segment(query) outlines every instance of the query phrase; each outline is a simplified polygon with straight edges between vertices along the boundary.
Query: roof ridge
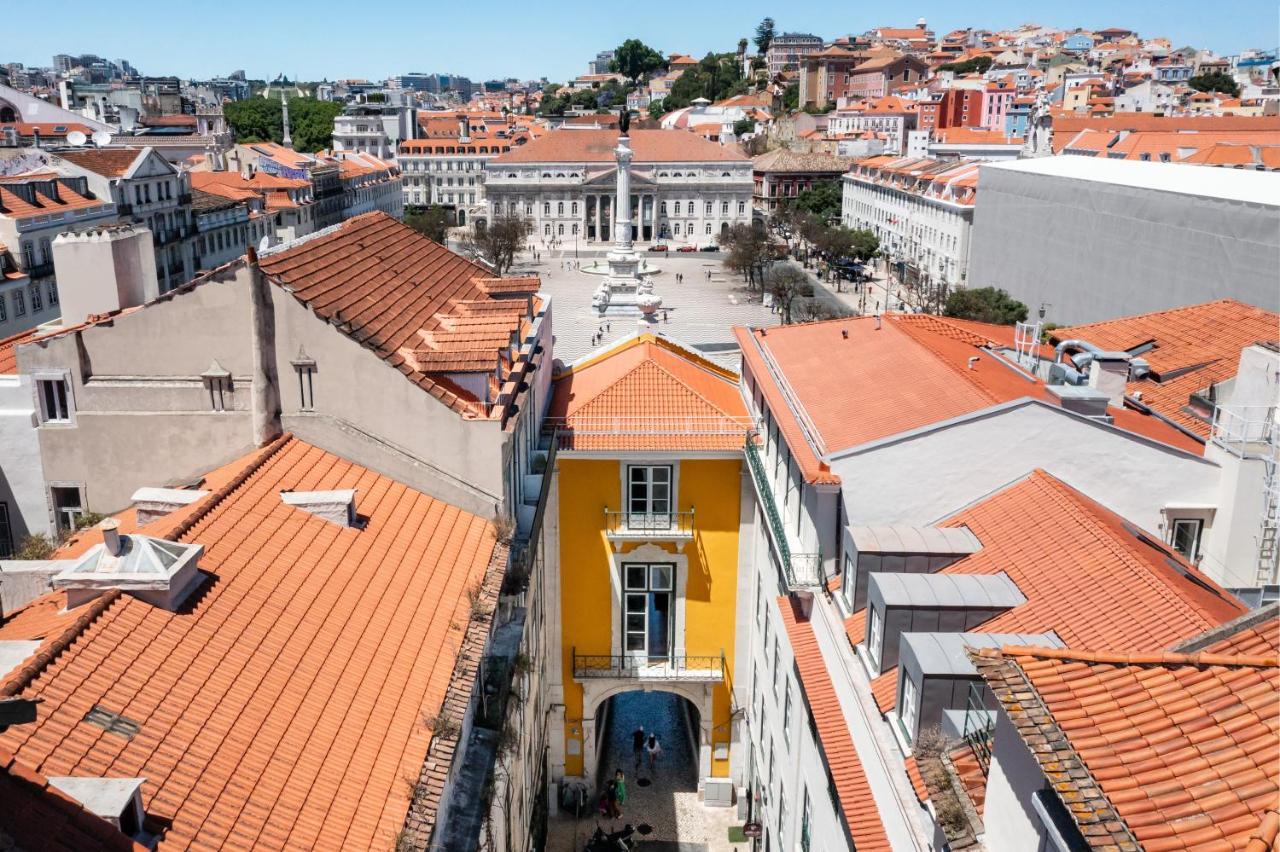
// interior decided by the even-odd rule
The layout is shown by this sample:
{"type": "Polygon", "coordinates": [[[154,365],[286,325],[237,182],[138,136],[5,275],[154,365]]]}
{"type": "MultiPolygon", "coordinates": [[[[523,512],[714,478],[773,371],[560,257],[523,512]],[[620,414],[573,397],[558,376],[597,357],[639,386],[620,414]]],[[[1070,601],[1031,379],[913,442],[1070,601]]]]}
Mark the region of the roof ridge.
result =
{"type": "Polygon", "coordinates": [[[997,653],[1005,657],[1031,657],[1069,661],[1130,665],[1180,666],[1259,668],[1280,668],[1280,658],[1273,656],[1261,656],[1207,653],[1203,652],[1183,653],[1163,651],[1122,653],[1118,652],[1084,650],[1068,648],[1044,648],[1033,646],[1014,646],[1006,645],[998,649],[982,649],[983,652],[997,653]]]}
{"type": "Polygon", "coordinates": [[[179,540],[190,532],[199,522],[203,520],[219,505],[262,468],[267,461],[277,454],[280,450],[294,439],[293,433],[285,432],[263,448],[257,457],[222,487],[204,499],[197,510],[170,529],[164,538],[175,541],[179,540]]]}

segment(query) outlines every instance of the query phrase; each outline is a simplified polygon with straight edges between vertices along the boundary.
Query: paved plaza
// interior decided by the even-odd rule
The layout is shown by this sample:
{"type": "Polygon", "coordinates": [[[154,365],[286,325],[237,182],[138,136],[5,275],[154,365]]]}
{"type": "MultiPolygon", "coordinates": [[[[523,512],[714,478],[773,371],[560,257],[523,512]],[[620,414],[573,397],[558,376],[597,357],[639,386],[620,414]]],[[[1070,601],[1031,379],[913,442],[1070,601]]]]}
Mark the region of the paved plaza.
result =
{"type": "MultiPolygon", "coordinates": [[[[742,277],[725,269],[722,260],[715,255],[641,252],[641,257],[660,270],[653,277],[655,293],[663,298],[662,321],[658,325],[659,332],[693,348],[711,360],[735,371],[739,369],[739,355],[732,328],[739,325],[770,326],[778,324],[780,316],[763,306],[759,292],[747,292],[742,277]],[[684,275],[684,283],[676,284],[676,274],[684,275]]],[[[520,256],[509,275],[536,274],[542,277],[543,291],[552,294],[556,357],[568,364],[615,340],[636,332],[638,316],[612,316],[601,318],[591,306],[591,296],[604,277],[572,269],[575,262],[584,266],[605,259],[605,251],[580,252],[576,261],[572,250],[542,252],[538,262],[528,252],[520,256]],[[593,344],[593,337],[604,329],[601,338],[593,344]]]]}

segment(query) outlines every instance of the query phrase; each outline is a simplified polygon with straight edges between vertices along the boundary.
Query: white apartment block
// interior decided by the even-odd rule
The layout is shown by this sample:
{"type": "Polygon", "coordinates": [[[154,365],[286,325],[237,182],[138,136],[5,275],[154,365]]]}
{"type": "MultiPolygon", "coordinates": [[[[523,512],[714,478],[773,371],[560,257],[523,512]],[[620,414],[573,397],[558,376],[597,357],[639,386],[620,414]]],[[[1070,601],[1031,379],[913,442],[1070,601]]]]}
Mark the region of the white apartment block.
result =
{"type": "Polygon", "coordinates": [[[953,288],[967,285],[970,238],[972,228],[978,169],[977,163],[883,156],[857,162],[843,178],[842,221],[846,227],[870,230],[880,239],[882,250],[891,262],[902,262],[908,277],[953,288]]]}

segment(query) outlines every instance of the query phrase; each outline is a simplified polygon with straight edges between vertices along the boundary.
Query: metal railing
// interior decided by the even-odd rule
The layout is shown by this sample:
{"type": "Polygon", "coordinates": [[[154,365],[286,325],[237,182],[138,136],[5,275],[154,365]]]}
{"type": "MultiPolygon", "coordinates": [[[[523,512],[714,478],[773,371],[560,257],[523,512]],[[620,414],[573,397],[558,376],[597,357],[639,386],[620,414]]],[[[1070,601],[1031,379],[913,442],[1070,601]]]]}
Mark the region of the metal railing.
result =
{"type": "Polygon", "coordinates": [[[965,709],[963,739],[971,749],[985,777],[989,772],[992,749],[992,737],[994,729],[994,714],[986,708],[983,693],[986,684],[970,682],[967,703],[965,709]]]}
{"type": "Polygon", "coordinates": [[[810,589],[821,587],[824,581],[821,552],[800,553],[792,551],[782,519],[774,497],[771,484],[752,434],[748,434],[745,444],[745,451],[759,498],[768,522],[770,537],[776,546],[779,558],[787,576],[788,587],[792,589],[810,589]]]}
{"type": "Polygon", "coordinates": [[[613,537],[657,538],[685,538],[692,537],[694,530],[694,510],[652,513],[635,513],[605,509],[605,526],[607,535],[613,537]]]}
{"type": "Polygon", "coordinates": [[[575,678],[631,678],[653,680],[675,680],[722,681],[725,677],[725,662],[723,654],[715,655],[704,655],[668,656],[656,658],[626,655],[580,655],[573,649],[573,669],[575,678]]]}
{"type": "Polygon", "coordinates": [[[1210,440],[1241,458],[1265,456],[1267,447],[1274,453],[1280,429],[1277,425],[1275,407],[1263,406],[1217,406],[1214,411],[1210,440]]]}
{"type": "Polygon", "coordinates": [[[29,277],[33,279],[54,275],[54,263],[50,261],[40,263],[33,264],[24,270],[29,277]]]}
{"type": "Polygon", "coordinates": [[[720,435],[738,438],[756,423],[751,417],[583,417],[557,418],[549,417],[544,420],[544,429],[554,428],[565,434],[593,435],[674,436],[709,436],[720,435]]]}

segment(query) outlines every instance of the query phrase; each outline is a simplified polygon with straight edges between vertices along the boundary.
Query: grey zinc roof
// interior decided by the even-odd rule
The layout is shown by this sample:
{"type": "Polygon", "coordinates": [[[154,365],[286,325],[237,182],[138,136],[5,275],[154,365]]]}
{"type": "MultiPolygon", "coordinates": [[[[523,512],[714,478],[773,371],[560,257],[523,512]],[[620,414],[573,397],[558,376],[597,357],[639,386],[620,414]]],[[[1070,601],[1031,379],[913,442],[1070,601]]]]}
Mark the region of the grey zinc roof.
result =
{"type": "Polygon", "coordinates": [[[949,527],[893,525],[850,526],[849,530],[858,553],[955,555],[975,553],[981,549],[981,544],[975,535],[965,526],[949,527]]]}
{"type": "Polygon", "coordinates": [[[1035,634],[965,633],[908,632],[902,634],[904,652],[908,647],[921,672],[927,676],[937,676],[978,677],[978,673],[966,652],[965,648],[989,648],[996,649],[1009,645],[1061,648],[1064,644],[1054,632],[1035,634]]]}
{"type": "Polygon", "coordinates": [[[1010,608],[1026,602],[1026,598],[1007,574],[980,575],[878,572],[869,574],[869,597],[884,602],[885,606],[932,608],[1010,608]]]}

